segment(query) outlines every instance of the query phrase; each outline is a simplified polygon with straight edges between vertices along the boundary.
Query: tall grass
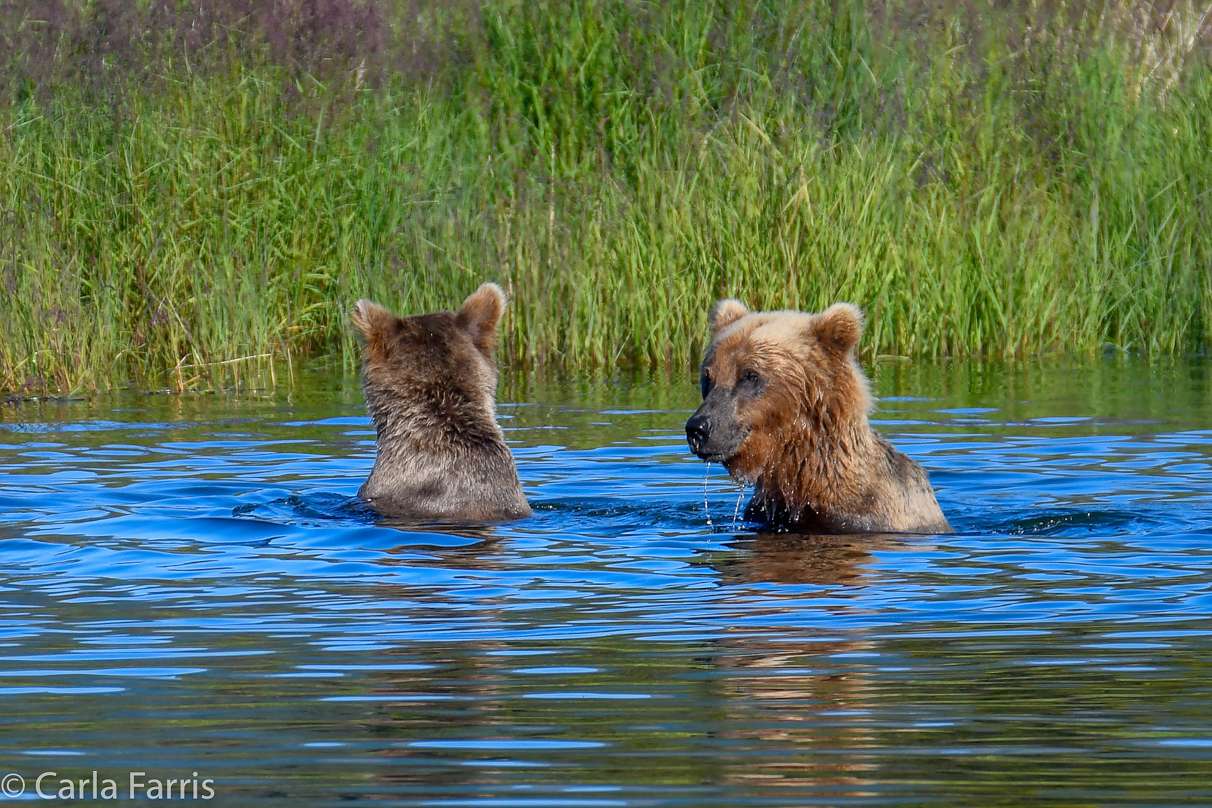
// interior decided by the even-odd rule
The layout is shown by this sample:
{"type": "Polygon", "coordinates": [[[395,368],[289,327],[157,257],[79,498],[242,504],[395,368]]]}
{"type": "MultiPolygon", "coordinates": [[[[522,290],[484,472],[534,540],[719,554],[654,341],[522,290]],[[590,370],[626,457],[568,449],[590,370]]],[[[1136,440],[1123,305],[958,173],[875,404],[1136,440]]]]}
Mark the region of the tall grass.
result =
{"type": "Polygon", "coordinates": [[[1212,83],[1207,13],[1181,0],[1169,8],[1109,2],[860,5],[852,0],[646,3],[630,0],[376,6],[331,0],[287,5],[249,0],[246,6],[161,4],[29,4],[0,25],[0,220],[0,388],[67,391],[133,381],[182,388],[219,384],[260,363],[333,350],[355,362],[347,307],[364,295],[404,312],[451,307],[485,278],[499,280],[514,294],[501,351],[508,362],[576,368],[687,364],[704,345],[706,311],[719,296],[738,296],[755,306],[815,309],[846,299],[867,311],[865,350],[875,353],[994,356],[1121,349],[1151,353],[1205,351],[1212,337],[1212,83]]]}

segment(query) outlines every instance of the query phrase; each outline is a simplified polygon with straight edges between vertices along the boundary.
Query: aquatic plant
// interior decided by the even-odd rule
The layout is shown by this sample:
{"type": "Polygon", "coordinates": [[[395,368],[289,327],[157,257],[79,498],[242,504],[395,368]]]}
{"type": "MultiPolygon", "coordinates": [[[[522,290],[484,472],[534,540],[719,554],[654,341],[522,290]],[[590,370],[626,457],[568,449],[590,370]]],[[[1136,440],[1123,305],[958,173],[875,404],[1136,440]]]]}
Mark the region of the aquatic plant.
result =
{"type": "Polygon", "coordinates": [[[1205,351],[1212,336],[1212,73],[1207,55],[1208,13],[1185,0],[1167,6],[1104,2],[950,4],[762,1],[744,3],[524,2],[451,3],[259,0],[131,3],[44,0],[3,5],[0,23],[0,387],[26,392],[63,391],[127,382],[185,389],[274,374],[295,356],[327,353],[355,362],[348,306],[365,295],[403,312],[447,307],[485,280],[497,280],[514,295],[500,350],[506,363],[581,369],[686,365],[702,350],[707,308],[719,296],[738,296],[756,307],[820,308],[847,299],[867,310],[866,352],[877,354],[1014,356],[1119,349],[1152,353],[1205,351]]]}

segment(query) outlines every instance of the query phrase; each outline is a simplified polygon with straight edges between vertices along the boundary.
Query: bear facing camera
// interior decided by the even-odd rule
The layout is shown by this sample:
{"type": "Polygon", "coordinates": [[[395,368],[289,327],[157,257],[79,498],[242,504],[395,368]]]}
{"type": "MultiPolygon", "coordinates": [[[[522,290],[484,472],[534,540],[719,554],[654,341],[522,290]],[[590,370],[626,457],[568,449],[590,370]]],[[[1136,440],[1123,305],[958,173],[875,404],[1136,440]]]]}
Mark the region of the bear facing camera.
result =
{"type": "Polygon", "coordinates": [[[376,430],[377,454],[372,472],[358,493],[380,513],[425,521],[490,522],[521,518],[531,515],[513,459],[495,417],[497,369],[494,353],[498,326],[506,305],[506,295],[497,284],[485,283],[465,300],[459,310],[399,317],[369,299],[358,300],[350,315],[364,341],[363,388],[369,413],[376,430]]]}
{"type": "Polygon", "coordinates": [[[815,314],[793,311],[752,312],[735,299],[719,300],[710,313],[710,342],[702,364],[700,380],[703,403],[685,425],[689,448],[703,460],[722,463],[736,481],[754,486],[755,492],[745,512],[746,518],[777,528],[808,533],[951,533],[925,471],[871,428],[868,417],[873,405],[868,382],[854,356],[864,323],[860,310],[843,302],[815,314]]]}

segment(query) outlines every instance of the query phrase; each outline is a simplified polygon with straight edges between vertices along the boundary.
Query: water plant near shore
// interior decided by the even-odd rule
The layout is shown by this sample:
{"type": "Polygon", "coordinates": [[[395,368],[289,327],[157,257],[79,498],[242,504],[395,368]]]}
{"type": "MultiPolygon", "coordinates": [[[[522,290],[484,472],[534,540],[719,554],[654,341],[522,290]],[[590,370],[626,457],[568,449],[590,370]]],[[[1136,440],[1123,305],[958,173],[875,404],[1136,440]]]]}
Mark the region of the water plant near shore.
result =
{"type": "Polygon", "coordinates": [[[356,354],[346,312],[354,299],[369,296],[403,312],[433,309],[495,279],[515,297],[501,336],[503,361],[575,369],[688,364],[704,344],[706,311],[718,296],[738,296],[757,307],[819,309],[844,298],[867,309],[867,352],[921,355],[1009,355],[1116,348],[1150,352],[1206,351],[1212,336],[1212,67],[1207,57],[1208,13],[1181,1],[1165,9],[1122,2],[947,5],[766,2],[393,4],[327,0],[304,3],[74,3],[61,1],[7,5],[0,30],[0,388],[30,392],[75,390],[131,381],[182,388],[221,384],[273,359],[333,351],[352,367],[356,354]]]}

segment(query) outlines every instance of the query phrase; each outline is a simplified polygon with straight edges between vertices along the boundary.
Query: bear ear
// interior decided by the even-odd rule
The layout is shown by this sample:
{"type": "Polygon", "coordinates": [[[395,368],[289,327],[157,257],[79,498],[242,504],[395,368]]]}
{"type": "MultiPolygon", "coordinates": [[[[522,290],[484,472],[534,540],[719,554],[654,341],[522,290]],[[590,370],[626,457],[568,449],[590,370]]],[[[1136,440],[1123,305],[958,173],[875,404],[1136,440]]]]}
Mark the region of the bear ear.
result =
{"type": "Polygon", "coordinates": [[[464,301],[456,316],[456,321],[460,329],[468,334],[477,348],[488,359],[492,361],[497,339],[497,328],[505,309],[507,298],[501,287],[494,283],[484,283],[464,301]]]}
{"type": "Polygon", "coordinates": [[[382,334],[385,328],[391,324],[396,318],[385,308],[367,299],[359,299],[351,311],[351,320],[368,343],[375,337],[382,334]]]}
{"type": "Polygon", "coordinates": [[[810,329],[814,336],[824,345],[842,354],[846,354],[853,350],[861,336],[863,321],[863,315],[860,309],[850,303],[836,303],[823,312],[814,316],[811,321],[810,329]]]}
{"type": "Polygon", "coordinates": [[[721,299],[713,307],[709,315],[710,333],[713,339],[723,330],[733,323],[750,313],[749,309],[735,299],[721,299]]]}

